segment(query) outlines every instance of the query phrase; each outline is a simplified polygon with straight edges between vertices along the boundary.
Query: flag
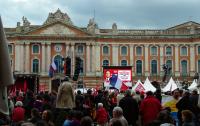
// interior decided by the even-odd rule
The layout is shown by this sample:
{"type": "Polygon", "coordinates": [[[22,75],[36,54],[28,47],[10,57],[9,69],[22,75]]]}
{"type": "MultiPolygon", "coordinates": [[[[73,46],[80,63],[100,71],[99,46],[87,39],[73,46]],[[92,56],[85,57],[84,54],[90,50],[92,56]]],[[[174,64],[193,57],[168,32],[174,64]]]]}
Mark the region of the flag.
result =
{"type": "Polygon", "coordinates": [[[24,91],[26,94],[27,88],[27,81],[25,79],[24,84],[24,91]]]}
{"type": "Polygon", "coordinates": [[[122,82],[120,78],[119,79],[117,74],[113,74],[111,78],[110,79],[110,84],[113,88],[114,87],[119,90],[121,88],[122,82]]]}
{"type": "Polygon", "coordinates": [[[125,91],[129,89],[129,88],[123,81],[120,89],[121,91],[125,91]]]}
{"type": "Polygon", "coordinates": [[[52,78],[57,69],[56,65],[53,59],[52,62],[50,66],[49,67],[49,77],[51,77],[52,78]]]}
{"type": "Polygon", "coordinates": [[[137,87],[136,86],[135,91],[141,92],[145,92],[145,89],[141,83],[139,83],[137,87]]]}

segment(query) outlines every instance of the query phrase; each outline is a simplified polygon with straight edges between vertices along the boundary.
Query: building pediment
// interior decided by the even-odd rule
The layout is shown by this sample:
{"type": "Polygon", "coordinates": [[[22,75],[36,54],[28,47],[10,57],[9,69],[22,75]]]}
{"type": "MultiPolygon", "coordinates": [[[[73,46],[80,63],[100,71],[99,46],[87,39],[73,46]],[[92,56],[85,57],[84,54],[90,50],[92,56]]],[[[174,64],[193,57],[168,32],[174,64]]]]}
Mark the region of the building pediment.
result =
{"type": "Polygon", "coordinates": [[[167,29],[168,30],[175,30],[188,29],[194,28],[195,29],[199,29],[200,28],[200,24],[193,21],[188,21],[190,22],[185,22],[185,23],[174,26],[167,29]]]}
{"type": "Polygon", "coordinates": [[[90,34],[75,26],[64,23],[61,21],[58,21],[54,22],[50,24],[45,24],[38,28],[31,31],[25,34],[32,35],[54,35],[52,36],[56,35],[71,36],[86,36],[90,35],[90,34]]]}

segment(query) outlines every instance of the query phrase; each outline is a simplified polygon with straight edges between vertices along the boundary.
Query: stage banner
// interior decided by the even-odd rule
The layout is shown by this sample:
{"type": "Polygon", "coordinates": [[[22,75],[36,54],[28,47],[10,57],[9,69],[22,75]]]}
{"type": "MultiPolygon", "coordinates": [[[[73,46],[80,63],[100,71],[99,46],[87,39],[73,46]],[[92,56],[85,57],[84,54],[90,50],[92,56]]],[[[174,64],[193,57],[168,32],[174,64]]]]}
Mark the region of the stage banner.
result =
{"type": "Polygon", "coordinates": [[[124,87],[124,86],[131,87],[132,85],[132,70],[130,69],[120,69],[120,67],[118,68],[112,68],[104,69],[103,74],[104,72],[103,78],[104,76],[104,87],[113,87],[117,89],[120,89],[122,86],[123,83],[123,89],[124,87]]]}

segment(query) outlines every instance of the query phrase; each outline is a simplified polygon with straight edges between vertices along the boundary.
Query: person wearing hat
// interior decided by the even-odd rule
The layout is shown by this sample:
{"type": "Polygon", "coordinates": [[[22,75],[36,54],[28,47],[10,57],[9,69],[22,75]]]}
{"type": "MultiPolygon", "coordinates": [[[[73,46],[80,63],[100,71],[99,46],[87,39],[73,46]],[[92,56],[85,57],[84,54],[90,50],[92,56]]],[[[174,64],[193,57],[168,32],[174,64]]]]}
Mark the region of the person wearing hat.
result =
{"type": "Polygon", "coordinates": [[[23,103],[21,101],[17,101],[15,105],[15,107],[12,113],[12,120],[15,124],[16,123],[23,121],[25,116],[25,109],[21,106],[23,106],[23,103]]]}

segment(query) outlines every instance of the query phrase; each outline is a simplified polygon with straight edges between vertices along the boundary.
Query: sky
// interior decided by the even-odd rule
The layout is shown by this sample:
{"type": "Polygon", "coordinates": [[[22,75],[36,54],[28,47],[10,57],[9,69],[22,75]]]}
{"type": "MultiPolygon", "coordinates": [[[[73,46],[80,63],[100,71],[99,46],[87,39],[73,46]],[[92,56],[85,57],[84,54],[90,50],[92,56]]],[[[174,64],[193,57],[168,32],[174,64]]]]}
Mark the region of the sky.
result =
{"type": "Polygon", "coordinates": [[[86,27],[90,19],[94,17],[96,22],[100,28],[105,28],[109,29],[112,28],[112,24],[116,22],[118,29],[163,29],[167,28],[190,21],[194,21],[200,24],[200,0],[0,0],[0,13],[3,23],[3,27],[16,27],[18,21],[22,23],[22,17],[25,16],[29,20],[32,25],[42,25],[47,18],[50,12],[55,12],[59,8],[63,12],[68,14],[72,21],[75,26],[82,27],[86,27]]]}

